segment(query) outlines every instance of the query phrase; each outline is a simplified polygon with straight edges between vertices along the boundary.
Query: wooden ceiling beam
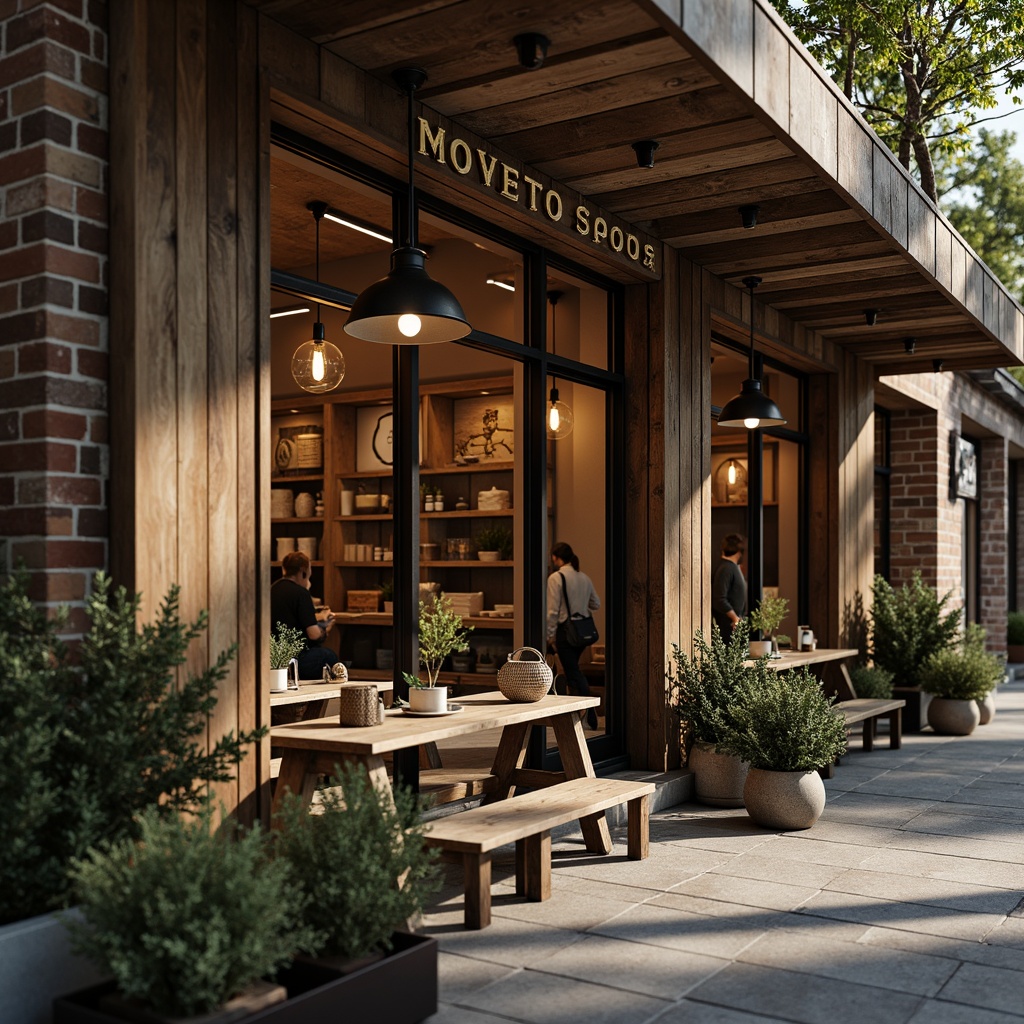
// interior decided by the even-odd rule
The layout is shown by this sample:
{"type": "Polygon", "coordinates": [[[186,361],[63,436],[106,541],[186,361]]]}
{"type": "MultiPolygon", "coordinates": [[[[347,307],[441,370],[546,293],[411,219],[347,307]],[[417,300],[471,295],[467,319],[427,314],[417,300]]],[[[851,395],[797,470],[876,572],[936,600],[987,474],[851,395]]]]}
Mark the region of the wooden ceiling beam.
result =
{"type": "Polygon", "coordinates": [[[776,258],[780,255],[799,261],[812,257],[815,252],[829,253],[839,249],[869,243],[885,245],[871,226],[856,220],[840,224],[806,228],[789,232],[767,232],[743,231],[742,227],[736,228],[741,234],[732,239],[704,244],[688,244],[679,247],[689,258],[708,266],[718,263],[728,263],[741,254],[745,259],[776,258]]]}
{"type": "Polygon", "coordinates": [[[837,263],[847,264],[868,257],[882,257],[892,249],[881,241],[867,241],[848,245],[834,245],[812,250],[788,250],[777,253],[764,253],[759,255],[705,263],[698,262],[713,274],[731,279],[739,275],[755,275],[765,277],[769,274],[793,276],[805,273],[833,273],[837,263]]]}

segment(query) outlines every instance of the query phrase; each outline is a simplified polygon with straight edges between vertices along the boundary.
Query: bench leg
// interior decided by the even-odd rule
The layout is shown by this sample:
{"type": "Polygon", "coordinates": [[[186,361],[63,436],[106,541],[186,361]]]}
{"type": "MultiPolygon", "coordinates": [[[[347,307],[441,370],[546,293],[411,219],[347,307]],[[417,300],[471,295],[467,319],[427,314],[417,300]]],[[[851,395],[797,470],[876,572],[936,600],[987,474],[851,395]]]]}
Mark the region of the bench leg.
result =
{"type": "Polygon", "coordinates": [[[874,719],[869,718],[865,720],[863,728],[863,748],[864,752],[870,752],[873,750],[874,732],[874,719]]]}
{"type": "Polygon", "coordinates": [[[516,842],[516,891],[518,895],[524,895],[531,901],[538,902],[548,900],[551,894],[551,839],[549,830],[516,842]]]}
{"type": "Polygon", "coordinates": [[[488,926],[491,922],[491,853],[465,853],[463,857],[464,869],[465,904],[464,923],[466,928],[479,930],[488,926]]]}
{"type": "Polygon", "coordinates": [[[897,708],[889,714],[890,749],[901,749],[902,725],[902,708],[897,708]]]}
{"type": "Polygon", "coordinates": [[[649,795],[644,796],[630,800],[627,805],[628,816],[627,831],[627,851],[629,859],[636,860],[646,859],[649,855],[649,795]]]}

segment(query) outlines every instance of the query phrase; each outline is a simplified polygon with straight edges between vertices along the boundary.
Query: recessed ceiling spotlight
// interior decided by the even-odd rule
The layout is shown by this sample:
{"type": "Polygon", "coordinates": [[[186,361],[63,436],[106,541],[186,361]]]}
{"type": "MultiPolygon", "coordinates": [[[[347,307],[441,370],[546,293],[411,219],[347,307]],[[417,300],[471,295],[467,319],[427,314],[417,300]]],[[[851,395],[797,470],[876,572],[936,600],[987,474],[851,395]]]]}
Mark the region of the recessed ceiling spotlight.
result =
{"type": "Polygon", "coordinates": [[[943,359],[935,358],[932,363],[934,372],[938,373],[942,371],[943,367],[943,359]]]}
{"type": "Polygon", "coordinates": [[[645,168],[653,168],[654,164],[654,152],[659,148],[660,144],[657,140],[643,140],[632,143],[631,148],[635,151],[638,167],[645,168]]]}
{"type": "Polygon", "coordinates": [[[915,353],[916,345],[916,338],[912,337],[908,337],[904,339],[904,344],[905,352],[912,355],[915,353]]]}
{"type": "Polygon", "coordinates": [[[745,229],[753,229],[757,224],[757,220],[760,208],[757,204],[748,204],[739,207],[738,211],[741,217],[742,227],[745,229]]]}
{"type": "Polygon", "coordinates": [[[517,35],[513,40],[521,66],[529,70],[536,70],[542,67],[545,61],[550,43],[550,39],[541,33],[530,32],[517,35]]]}
{"type": "Polygon", "coordinates": [[[867,326],[874,326],[877,321],[879,310],[872,308],[868,308],[863,311],[867,326]]]}

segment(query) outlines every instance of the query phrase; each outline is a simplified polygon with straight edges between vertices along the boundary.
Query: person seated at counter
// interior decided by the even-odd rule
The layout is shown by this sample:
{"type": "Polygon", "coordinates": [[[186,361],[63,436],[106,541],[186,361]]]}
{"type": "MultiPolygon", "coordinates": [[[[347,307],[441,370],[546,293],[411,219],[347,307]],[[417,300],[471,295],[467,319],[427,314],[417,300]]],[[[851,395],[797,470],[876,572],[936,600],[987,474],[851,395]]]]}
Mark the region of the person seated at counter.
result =
{"type": "Polygon", "coordinates": [[[308,555],[301,551],[294,551],[285,555],[282,561],[283,576],[272,584],[270,595],[271,603],[271,623],[279,623],[297,630],[306,638],[306,648],[297,657],[300,679],[322,679],[324,667],[332,667],[340,660],[338,654],[324,643],[335,622],[335,618],[328,608],[318,620],[310,592],[312,568],[308,555]]]}

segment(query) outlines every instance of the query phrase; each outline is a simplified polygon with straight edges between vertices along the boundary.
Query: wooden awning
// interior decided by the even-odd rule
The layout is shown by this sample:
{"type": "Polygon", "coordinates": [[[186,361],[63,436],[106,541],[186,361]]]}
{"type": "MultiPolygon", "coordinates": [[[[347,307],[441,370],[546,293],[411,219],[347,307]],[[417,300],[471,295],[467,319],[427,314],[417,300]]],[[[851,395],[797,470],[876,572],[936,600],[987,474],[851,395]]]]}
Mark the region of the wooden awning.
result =
{"type": "Polygon", "coordinates": [[[1005,289],[919,189],[766,3],[750,0],[532,0],[510,5],[487,0],[365,0],[332,3],[303,0],[246,0],[269,17],[391,86],[390,70],[414,62],[428,69],[431,77],[419,97],[428,108],[734,284],[751,274],[763,278],[757,297],[800,324],[875,364],[879,373],[919,372],[941,359],[945,370],[1019,364],[1024,354],[1024,314],[1005,289]],[[513,37],[524,32],[541,32],[552,41],[542,68],[526,71],[519,63],[513,37]],[[653,168],[639,167],[632,143],[657,140],[653,168]],[[757,205],[757,227],[743,228],[739,207],[757,205]],[[866,324],[868,309],[878,310],[874,327],[866,324]],[[914,355],[906,353],[908,338],[915,338],[914,355]]]}

